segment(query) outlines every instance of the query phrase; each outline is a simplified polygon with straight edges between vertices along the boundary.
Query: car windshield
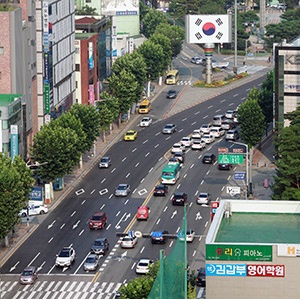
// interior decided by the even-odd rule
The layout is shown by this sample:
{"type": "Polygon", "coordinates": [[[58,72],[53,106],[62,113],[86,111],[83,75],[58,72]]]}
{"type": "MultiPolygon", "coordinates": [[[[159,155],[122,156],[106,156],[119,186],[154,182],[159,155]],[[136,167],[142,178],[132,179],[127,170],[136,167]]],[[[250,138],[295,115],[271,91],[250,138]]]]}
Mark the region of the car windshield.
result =
{"type": "Polygon", "coordinates": [[[170,125],[166,125],[165,127],[166,129],[170,129],[174,126],[170,125]]]}
{"type": "Polygon", "coordinates": [[[69,257],[70,255],[69,251],[64,250],[59,253],[59,257],[69,257]]]}
{"type": "Polygon", "coordinates": [[[104,242],[102,241],[97,241],[97,240],[94,242],[94,246],[104,246],[104,242]]]}
{"type": "Polygon", "coordinates": [[[92,218],[92,220],[102,220],[103,219],[103,215],[94,215],[92,218]]]}
{"type": "Polygon", "coordinates": [[[164,189],[164,186],[162,185],[158,185],[157,187],[156,185],[156,190],[164,189]]]}
{"type": "Polygon", "coordinates": [[[106,158],[102,158],[101,161],[102,162],[108,162],[109,158],[105,157],[106,158]]]}
{"type": "Polygon", "coordinates": [[[127,186],[125,185],[119,185],[117,189],[120,190],[126,190],[127,186]]]}
{"type": "Polygon", "coordinates": [[[123,241],[131,241],[134,240],[130,237],[125,237],[124,236],[123,241]]]}
{"type": "Polygon", "coordinates": [[[194,141],[194,144],[200,144],[201,142],[201,140],[198,140],[198,139],[194,141]]]}
{"type": "Polygon", "coordinates": [[[149,118],[144,118],[143,117],[142,122],[146,122],[149,121],[149,118]]]}
{"type": "Polygon", "coordinates": [[[207,194],[205,193],[200,193],[199,196],[199,198],[207,198],[207,194]]]}
{"type": "Polygon", "coordinates": [[[132,131],[129,132],[127,132],[126,135],[134,135],[136,133],[132,131]]]}
{"type": "Polygon", "coordinates": [[[86,262],[87,263],[92,263],[96,262],[96,258],[94,257],[87,257],[86,262]]]}
{"type": "Polygon", "coordinates": [[[143,215],[147,213],[146,210],[147,209],[141,209],[137,212],[139,212],[139,214],[143,215]]]}
{"type": "Polygon", "coordinates": [[[140,262],[138,265],[141,267],[148,267],[149,263],[145,262],[140,262]]]}
{"type": "Polygon", "coordinates": [[[33,271],[31,270],[24,270],[22,274],[22,276],[32,276],[33,275],[33,271]]]}

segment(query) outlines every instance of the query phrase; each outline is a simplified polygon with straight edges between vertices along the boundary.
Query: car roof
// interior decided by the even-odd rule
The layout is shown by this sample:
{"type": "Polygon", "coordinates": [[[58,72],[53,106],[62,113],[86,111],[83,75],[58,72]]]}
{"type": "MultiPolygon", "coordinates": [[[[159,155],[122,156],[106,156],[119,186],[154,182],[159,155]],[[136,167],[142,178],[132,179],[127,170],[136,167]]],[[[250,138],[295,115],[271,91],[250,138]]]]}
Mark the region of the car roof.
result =
{"type": "Polygon", "coordinates": [[[170,126],[174,126],[174,124],[166,124],[165,127],[170,126]]]}
{"type": "Polygon", "coordinates": [[[155,188],[159,188],[157,187],[161,188],[164,188],[166,186],[162,184],[157,185],[155,188]]]}
{"type": "Polygon", "coordinates": [[[139,260],[139,263],[149,263],[153,260],[150,259],[147,259],[143,258],[139,260]]]}
{"type": "Polygon", "coordinates": [[[101,237],[103,238],[98,238],[94,240],[96,241],[100,241],[98,242],[102,241],[100,242],[105,241],[108,239],[101,237]]]}
{"type": "Polygon", "coordinates": [[[34,266],[31,266],[24,268],[23,272],[26,271],[35,271],[36,269],[36,267],[34,266]]]}
{"type": "Polygon", "coordinates": [[[95,216],[101,216],[105,215],[105,212],[103,212],[99,211],[101,212],[96,212],[92,215],[95,216]]]}
{"type": "Polygon", "coordinates": [[[209,193],[207,192],[200,192],[198,196],[208,196],[209,193]]]}
{"type": "Polygon", "coordinates": [[[127,130],[126,134],[127,133],[132,133],[136,131],[134,130],[127,130]]]}
{"type": "Polygon", "coordinates": [[[141,210],[139,209],[143,210],[147,210],[148,208],[148,206],[142,206],[138,207],[138,210],[141,210]]]}
{"type": "Polygon", "coordinates": [[[125,186],[128,186],[128,184],[127,184],[122,183],[117,186],[119,187],[123,186],[121,187],[125,186]]]}
{"type": "Polygon", "coordinates": [[[181,196],[185,194],[185,192],[175,192],[174,195],[177,196],[181,196]]]}
{"type": "Polygon", "coordinates": [[[147,120],[151,118],[147,116],[145,117],[143,117],[142,120],[147,120]]]}
{"type": "Polygon", "coordinates": [[[203,156],[206,157],[210,157],[215,154],[210,153],[207,153],[203,156]]]}

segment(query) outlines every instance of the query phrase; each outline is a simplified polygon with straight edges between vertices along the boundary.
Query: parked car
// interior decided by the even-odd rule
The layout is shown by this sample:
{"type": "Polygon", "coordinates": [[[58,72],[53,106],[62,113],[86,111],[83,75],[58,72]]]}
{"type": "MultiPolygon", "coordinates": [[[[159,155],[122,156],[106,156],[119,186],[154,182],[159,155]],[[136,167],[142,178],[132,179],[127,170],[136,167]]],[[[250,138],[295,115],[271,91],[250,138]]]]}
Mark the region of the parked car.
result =
{"type": "Polygon", "coordinates": [[[71,247],[64,247],[58,254],[56,257],[55,266],[58,267],[70,267],[75,260],[75,256],[76,256],[75,250],[71,247]]]}
{"type": "Polygon", "coordinates": [[[206,153],[203,157],[202,159],[202,163],[205,164],[213,164],[216,160],[216,156],[214,154],[210,153],[206,153]]]}
{"type": "Polygon", "coordinates": [[[19,283],[23,285],[32,284],[35,282],[38,277],[37,271],[36,267],[32,266],[28,267],[26,267],[22,272],[19,278],[19,283]]]}
{"type": "Polygon", "coordinates": [[[109,244],[107,239],[105,238],[100,238],[96,239],[91,247],[91,252],[96,254],[99,255],[105,255],[107,251],[108,253],[109,248],[109,244]]]}
{"type": "Polygon", "coordinates": [[[142,206],[138,207],[138,208],[136,216],[137,220],[148,220],[149,216],[149,211],[150,211],[148,206],[142,206]]]}
{"type": "Polygon", "coordinates": [[[200,205],[204,204],[208,204],[211,200],[210,194],[206,192],[200,192],[197,197],[197,201],[196,199],[197,204],[201,204],[200,205]]]}
{"type": "Polygon", "coordinates": [[[204,133],[205,134],[210,133],[210,131],[212,127],[212,125],[210,124],[204,124],[200,127],[200,131],[204,133]]]}
{"type": "Polygon", "coordinates": [[[100,229],[104,227],[106,225],[107,221],[107,217],[105,212],[99,211],[101,212],[95,212],[91,218],[90,217],[89,224],[89,228],[92,229],[100,229]]]}
{"type": "Polygon", "coordinates": [[[150,259],[140,259],[136,267],[135,273],[136,272],[138,274],[146,274],[148,273],[151,266],[153,265],[154,261],[150,259]]]}
{"type": "Polygon", "coordinates": [[[237,130],[231,130],[227,131],[225,138],[226,140],[230,140],[237,141],[235,140],[239,139],[239,134],[237,130]]]}
{"type": "Polygon", "coordinates": [[[84,263],[83,267],[85,271],[95,271],[99,265],[99,260],[98,255],[94,254],[89,254],[86,259],[84,263]]]}
{"type": "Polygon", "coordinates": [[[180,143],[186,147],[190,147],[193,143],[193,141],[191,137],[183,137],[180,142],[180,143]]]}
{"type": "Polygon", "coordinates": [[[128,196],[131,191],[130,189],[130,185],[128,184],[119,184],[115,190],[115,195],[116,197],[120,197],[120,196],[124,197],[128,196]]]}
{"type": "Polygon", "coordinates": [[[207,144],[210,144],[214,142],[215,140],[214,134],[213,136],[211,133],[207,133],[209,134],[205,134],[202,136],[202,140],[207,144]]]}
{"type": "Polygon", "coordinates": [[[184,205],[187,201],[187,194],[183,192],[175,192],[171,198],[172,204],[175,205],[184,205]]]}
{"type": "Polygon", "coordinates": [[[142,127],[148,127],[150,126],[152,122],[152,118],[150,117],[143,117],[140,121],[140,122],[139,126],[142,127]]]}
{"type": "Polygon", "coordinates": [[[137,131],[133,130],[129,130],[125,133],[124,137],[124,141],[134,141],[137,137],[137,131]]]}
{"type": "Polygon", "coordinates": [[[121,248],[134,248],[138,241],[138,238],[133,234],[125,236],[121,239],[120,247],[121,245],[121,248]]]}
{"type": "Polygon", "coordinates": [[[172,133],[176,132],[177,128],[175,124],[168,124],[166,125],[165,125],[162,131],[163,134],[174,134],[172,133]]]}
{"type": "Polygon", "coordinates": [[[43,205],[29,205],[23,209],[19,212],[19,216],[22,217],[26,217],[27,215],[31,216],[36,215],[40,215],[44,214],[48,212],[48,210],[47,206],[43,205]]]}
{"type": "Polygon", "coordinates": [[[202,59],[204,58],[197,56],[195,56],[191,58],[191,63],[198,64],[196,65],[202,64],[202,59]]]}
{"type": "Polygon", "coordinates": [[[179,143],[175,143],[172,148],[171,151],[172,154],[174,154],[178,152],[184,152],[185,150],[185,146],[183,144],[179,143]]]}
{"type": "Polygon", "coordinates": [[[219,163],[218,165],[218,169],[221,170],[231,170],[232,169],[232,165],[228,163],[219,163]]]}
{"type": "Polygon", "coordinates": [[[166,241],[168,237],[168,231],[164,230],[162,231],[153,231],[151,234],[151,243],[154,244],[158,243],[160,244],[164,244],[166,241]]]}
{"type": "Polygon", "coordinates": [[[167,94],[167,98],[172,99],[176,98],[177,96],[177,91],[172,89],[168,91],[167,94]]]}
{"type": "Polygon", "coordinates": [[[111,160],[109,156],[105,156],[103,157],[102,157],[100,161],[98,166],[100,167],[98,168],[109,168],[109,167],[111,164],[111,160]]]}
{"type": "Polygon", "coordinates": [[[205,148],[206,146],[206,142],[204,140],[200,139],[195,139],[193,143],[191,148],[193,149],[191,150],[201,150],[205,148]]]}
{"type": "Polygon", "coordinates": [[[196,281],[197,286],[204,287],[206,286],[206,271],[205,267],[201,267],[198,272],[197,276],[196,281]]]}
{"type": "Polygon", "coordinates": [[[168,192],[168,186],[166,185],[160,184],[155,187],[153,195],[156,196],[166,196],[166,195],[168,192]]]}

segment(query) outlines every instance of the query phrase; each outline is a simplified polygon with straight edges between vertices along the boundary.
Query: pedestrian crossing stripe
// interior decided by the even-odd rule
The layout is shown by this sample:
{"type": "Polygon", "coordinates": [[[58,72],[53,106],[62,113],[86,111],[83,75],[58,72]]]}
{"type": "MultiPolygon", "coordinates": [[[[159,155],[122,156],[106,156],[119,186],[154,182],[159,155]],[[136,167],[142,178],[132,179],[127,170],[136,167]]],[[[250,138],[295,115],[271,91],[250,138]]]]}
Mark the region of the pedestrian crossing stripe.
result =
{"type": "Polygon", "coordinates": [[[179,80],[177,83],[177,85],[191,85],[192,84],[190,80],[179,80]]]}
{"type": "Polygon", "coordinates": [[[68,281],[63,282],[61,281],[37,281],[32,285],[20,286],[16,292],[14,289],[19,283],[14,281],[3,282],[5,281],[0,281],[1,298],[20,299],[33,299],[37,298],[50,299],[54,298],[57,299],[86,299],[84,298],[92,299],[97,298],[110,299],[114,298],[114,296],[119,288],[121,287],[122,283],[106,282],[94,282],[72,281],[74,282],[68,281]]]}

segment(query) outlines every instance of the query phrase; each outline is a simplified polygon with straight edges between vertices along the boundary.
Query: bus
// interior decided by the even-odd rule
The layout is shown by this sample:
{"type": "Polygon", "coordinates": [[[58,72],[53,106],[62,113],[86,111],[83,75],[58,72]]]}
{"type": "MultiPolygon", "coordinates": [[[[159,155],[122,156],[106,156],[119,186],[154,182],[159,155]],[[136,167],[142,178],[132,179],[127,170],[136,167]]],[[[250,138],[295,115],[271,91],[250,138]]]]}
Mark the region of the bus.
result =
{"type": "Polygon", "coordinates": [[[143,100],[140,104],[138,110],[139,113],[141,114],[145,114],[150,112],[151,108],[151,103],[150,101],[146,99],[147,100],[143,100]]]}
{"type": "Polygon", "coordinates": [[[161,180],[162,184],[175,184],[179,178],[180,172],[180,163],[176,162],[169,162],[164,168],[162,171],[162,173],[161,180]]]}
{"type": "Polygon", "coordinates": [[[177,82],[179,78],[179,74],[178,70],[172,69],[174,70],[170,70],[167,74],[166,76],[165,83],[168,85],[175,85],[177,82]]]}

